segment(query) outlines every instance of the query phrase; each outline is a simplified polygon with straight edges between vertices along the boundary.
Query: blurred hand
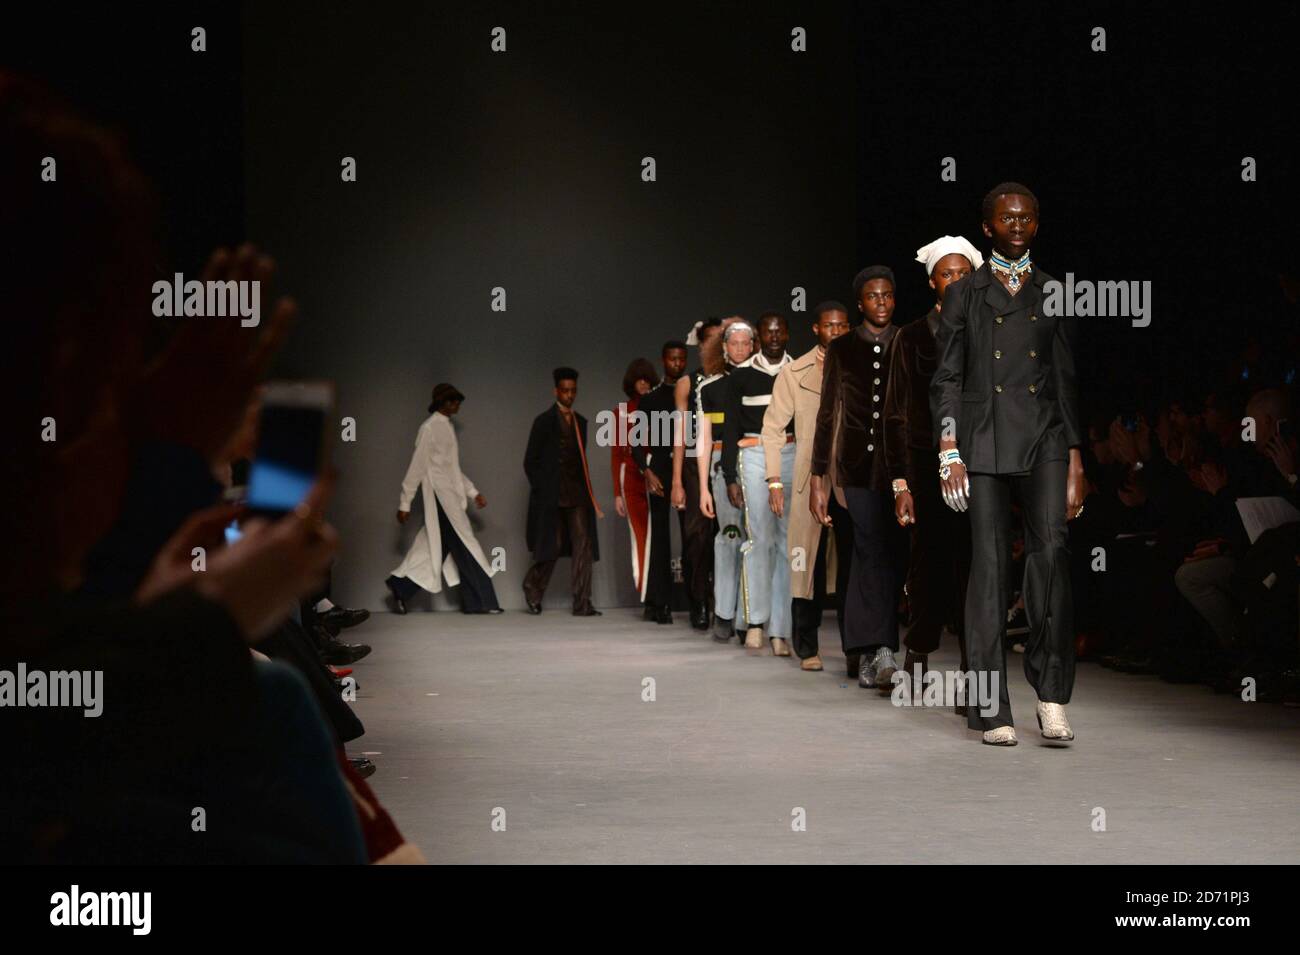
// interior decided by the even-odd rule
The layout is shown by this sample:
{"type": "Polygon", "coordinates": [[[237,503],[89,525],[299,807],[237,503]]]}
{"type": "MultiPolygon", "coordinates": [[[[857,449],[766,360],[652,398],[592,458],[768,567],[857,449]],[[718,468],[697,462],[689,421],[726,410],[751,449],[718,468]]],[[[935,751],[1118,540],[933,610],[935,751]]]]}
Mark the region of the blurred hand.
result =
{"type": "Polygon", "coordinates": [[[713,520],[716,516],[714,502],[712,494],[707,490],[701,491],[700,507],[701,513],[708,518],[713,520]]]}
{"type": "Polygon", "coordinates": [[[620,495],[615,497],[615,510],[618,516],[625,519],[627,515],[626,505],[623,497],[620,495]]]}
{"type": "Polygon", "coordinates": [[[686,497],[684,487],[681,483],[674,483],[672,488],[670,502],[675,509],[684,510],[686,505],[686,497]]]}
{"type": "Polygon", "coordinates": [[[915,524],[914,502],[910,491],[904,490],[895,496],[894,505],[895,518],[901,526],[911,526],[915,524]]]}
{"type": "Polygon", "coordinates": [[[809,500],[809,508],[815,520],[823,526],[832,527],[832,520],[829,514],[829,495],[822,477],[815,475],[811,477],[809,500]]]}
{"type": "Polygon", "coordinates": [[[399,524],[405,524],[410,516],[410,512],[399,510],[397,513],[397,520],[399,524]]]}
{"type": "Polygon", "coordinates": [[[647,469],[644,473],[644,477],[647,488],[650,493],[660,497],[664,496],[664,490],[663,483],[653,471],[647,469]]]}
{"type": "Polygon", "coordinates": [[[1296,472],[1296,458],[1295,449],[1284,439],[1279,435],[1275,435],[1263,448],[1264,452],[1273,462],[1283,476],[1288,477],[1296,472]]]}
{"type": "Polygon", "coordinates": [[[742,489],[738,483],[728,483],[727,488],[728,498],[732,506],[738,509],[743,509],[744,505],[744,497],[742,489]]]}
{"type": "Polygon", "coordinates": [[[181,560],[190,577],[187,584],[228,611],[247,641],[255,644],[288,617],[295,602],[315,590],[324,579],[339,544],[336,532],[320,516],[333,488],[333,477],[322,478],[313,488],[304,502],[293,512],[273,521],[258,519],[244,523],[241,539],[228,547],[219,547],[208,555],[206,571],[190,571],[192,540],[211,535],[228,514],[212,508],[193,516],[164,547],[136,597],[140,603],[161,595],[173,586],[188,585],[177,576],[181,560]]]}
{"type": "Polygon", "coordinates": [[[769,488],[769,507],[772,513],[778,518],[784,517],[785,492],[783,488],[769,488]]]}
{"type": "Polygon", "coordinates": [[[487,499],[480,493],[475,496],[474,501],[476,505],[479,509],[485,508],[487,505],[487,499]]]}
{"type": "Polygon", "coordinates": [[[960,461],[949,466],[949,477],[945,480],[941,479],[941,492],[946,504],[955,511],[964,512],[969,508],[970,485],[965,465],[960,461]]]}
{"type": "Polygon", "coordinates": [[[138,604],[145,604],[180,586],[192,583],[199,572],[193,569],[194,556],[193,549],[200,546],[208,554],[213,554],[225,544],[225,527],[237,518],[242,508],[236,504],[221,504],[192,513],[159,551],[132,598],[138,604]]]}
{"type": "MultiPolygon", "coordinates": [[[[178,317],[167,320],[177,326],[166,347],[130,389],[124,418],[137,440],[158,440],[194,448],[214,465],[229,446],[243,420],[254,391],[275,353],[281,347],[297,310],[294,302],[285,297],[262,309],[260,326],[243,328],[240,317],[178,317]]],[[[233,253],[223,248],[215,251],[202,272],[201,281],[258,281],[263,294],[275,270],[275,261],[247,243],[233,253]]]]}

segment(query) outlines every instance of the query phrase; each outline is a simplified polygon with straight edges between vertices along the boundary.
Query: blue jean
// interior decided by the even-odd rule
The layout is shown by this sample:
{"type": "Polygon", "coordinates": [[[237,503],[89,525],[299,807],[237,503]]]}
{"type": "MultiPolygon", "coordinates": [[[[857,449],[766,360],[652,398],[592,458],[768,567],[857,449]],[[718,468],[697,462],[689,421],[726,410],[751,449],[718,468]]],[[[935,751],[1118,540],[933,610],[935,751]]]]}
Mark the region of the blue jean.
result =
{"type": "Polygon", "coordinates": [[[767,637],[790,639],[792,632],[791,570],[787,547],[788,523],[791,504],[795,450],[795,443],[786,443],[781,452],[781,480],[784,485],[785,507],[780,519],[770,509],[764,450],[761,445],[739,449],[738,477],[744,494],[747,538],[741,549],[743,570],[742,589],[749,626],[765,625],[767,637]]]}
{"type": "Polygon", "coordinates": [[[743,618],[737,619],[740,582],[740,548],[745,538],[742,512],[731,505],[727,495],[726,484],[720,469],[720,452],[715,450],[712,454],[709,473],[715,511],[719,528],[714,540],[714,611],[717,618],[734,621],[734,626],[739,629],[745,624],[743,618]]]}

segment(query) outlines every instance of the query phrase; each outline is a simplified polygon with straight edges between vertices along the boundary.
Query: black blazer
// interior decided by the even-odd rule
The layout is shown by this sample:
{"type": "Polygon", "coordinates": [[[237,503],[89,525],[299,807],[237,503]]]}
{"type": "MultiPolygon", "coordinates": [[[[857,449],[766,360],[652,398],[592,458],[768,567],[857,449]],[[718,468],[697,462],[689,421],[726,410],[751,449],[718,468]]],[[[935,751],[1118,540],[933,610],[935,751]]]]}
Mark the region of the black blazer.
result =
{"type": "Polygon", "coordinates": [[[890,478],[906,478],[912,469],[909,463],[915,460],[926,465],[937,462],[934,452],[936,445],[931,429],[930,386],[938,360],[936,337],[931,333],[928,316],[901,327],[892,344],[888,383],[885,405],[887,470],[890,478]]]}
{"type": "Polygon", "coordinates": [[[662,382],[638,400],[637,413],[643,415],[643,432],[638,429],[637,438],[644,434],[645,441],[632,441],[629,435],[630,453],[637,467],[644,473],[647,467],[657,475],[667,490],[671,490],[673,466],[673,437],[676,425],[676,415],[675,386],[662,382]],[[665,415],[673,416],[670,421],[665,415]]]}
{"type": "Polygon", "coordinates": [[[968,471],[1001,474],[1026,472],[1044,461],[1068,459],[1068,449],[1082,445],[1074,355],[1077,319],[1042,314],[1043,287],[1052,277],[1035,267],[1028,282],[1015,297],[1006,292],[987,264],[946,289],[937,339],[939,361],[930,389],[934,441],[953,435],[968,471]]]}
{"type": "Polygon", "coordinates": [[[891,353],[898,340],[897,329],[886,344],[878,344],[869,338],[860,324],[854,331],[840,336],[827,347],[823,368],[823,380],[812,456],[811,475],[830,475],[836,485],[880,490],[889,487],[890,476],[887,472],[885,455],[886,423],[884,413],[891,353]],[[833,447],[836,459],[831,461],[833,447]]]}
{"type": "MultiPolygon", "coordinates": [[[[524,460],[524,467],[530,486],[526,534],[527,545],[536,560],[541,561],[571,555],[571,544],[566,533],[563,546],[557,547],[556,538],[560,489],[560,413],[553,402],[551,407],[536,417],[532,426],[524,460]]],[[[599,559],[599,545],[596,530],[594,501],[587,502],[593,562],[599,559]]],[[[587,420],[575,412],[575,428],[587,457],[587,420]]]]}

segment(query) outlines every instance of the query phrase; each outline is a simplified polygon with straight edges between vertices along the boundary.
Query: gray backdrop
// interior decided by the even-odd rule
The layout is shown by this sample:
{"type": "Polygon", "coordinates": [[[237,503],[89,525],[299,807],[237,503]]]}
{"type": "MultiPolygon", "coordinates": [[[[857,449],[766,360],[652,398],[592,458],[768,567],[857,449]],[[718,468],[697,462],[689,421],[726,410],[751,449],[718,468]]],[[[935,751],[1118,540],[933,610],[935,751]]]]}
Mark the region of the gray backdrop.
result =
{"type": "MultiPolygon", "coordinates": [[[[635,29],[603,24],[566,8],[461,14],[433,11],[396,18],[366,9],[306,16],[258,5],[248,8],[244,31],[246,217],[249,234],[282,263],[275,290],[296,296],[302,316],[274,374],[335,380],[341,414],[357,419],[357,441],[335,446],[341,475],[331,514],[344,542],[335,573],[334,599],[352,606],[383,607],[385,576],[398,564],[418,524],[395,522],[399,488],[434,383],[450,380],[468,396],[458,421],[463,466],[490,502],[474,519],[483,548],[505,547],[508,568],[493,579],[503,607],[522,608],[521,580],[531,561],[523,540],[527,492],[521,462],[531,420],[552,401],[550,369],[568,363],[581,370],[577,407],[595,428],[595,413],[618,403],[623,368],[635,356],[657,359],[663,340],[684,337],[694,321],[708,314],[790,312],[790,288],[806,287],[809,309],[824,297],[847,298],[855,269],[852,68],[838,24],[808,24],[812,53],[790,51],[790,17],[724,7],[684,18],[653,12],[635,29]],[[507,53],[490,52],[491,29],[507,29],[507,53]],[[355,156],[359,181],[342,183],[340,162],[355,156]],[[657,160],[657,182],[640,181],[643,156],[657,160]],[[507,289],[507,312],[490,310],[494,286],[507,289]]],[[[607,450],[592,448],[592,481],[604,511],[593,595],[597,606],[633,604],[626,524],[614,514],[607,450]]],[[[568,606],[568,561],[562,561],[548,593],[547,606],[568,606]]],[[[792,352],[812,347],[806,314],[792,321],[792,352]]],[[[445,590],[434,605],[452,607],[445,590]]]]}

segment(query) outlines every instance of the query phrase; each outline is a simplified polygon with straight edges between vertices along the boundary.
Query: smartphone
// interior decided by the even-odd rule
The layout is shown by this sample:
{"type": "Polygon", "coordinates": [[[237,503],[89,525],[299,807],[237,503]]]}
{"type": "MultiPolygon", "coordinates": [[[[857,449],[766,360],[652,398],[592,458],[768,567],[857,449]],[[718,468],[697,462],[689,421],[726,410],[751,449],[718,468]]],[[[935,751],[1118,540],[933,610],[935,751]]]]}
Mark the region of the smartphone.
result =
{"type": "Polygon", "coordinates": [[[321,381],[274,381],[264,385],[255,453],[250,467],[246,495],[248,513],[274,517],[291,511],[301,503],[325,467],[328,457],[328,423],[333,418],[334,392],[333,383],[321,381]]]}

